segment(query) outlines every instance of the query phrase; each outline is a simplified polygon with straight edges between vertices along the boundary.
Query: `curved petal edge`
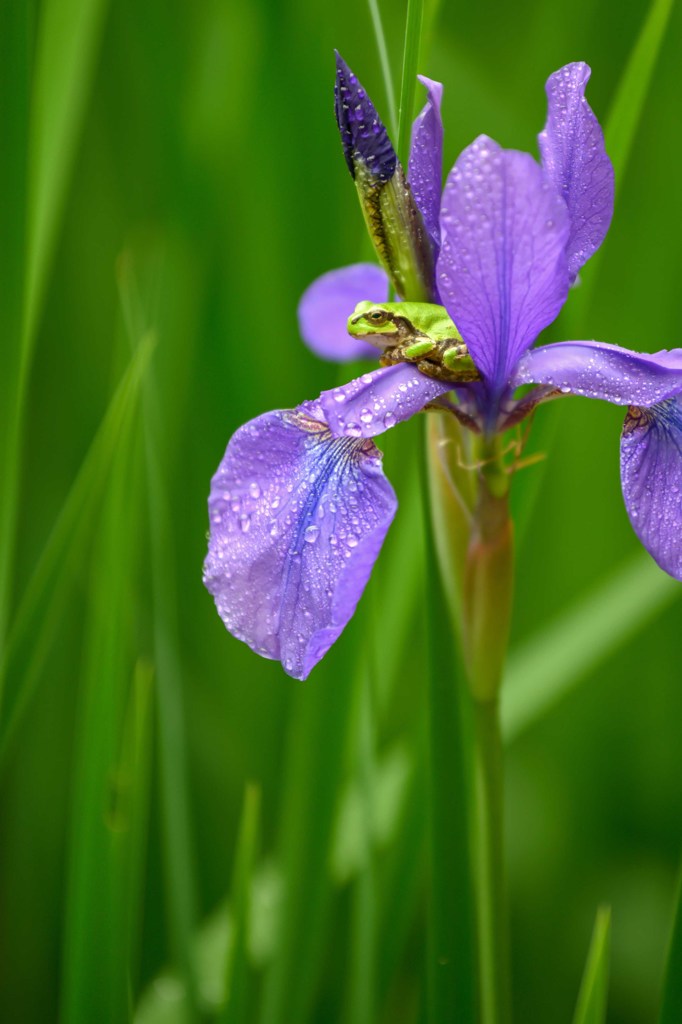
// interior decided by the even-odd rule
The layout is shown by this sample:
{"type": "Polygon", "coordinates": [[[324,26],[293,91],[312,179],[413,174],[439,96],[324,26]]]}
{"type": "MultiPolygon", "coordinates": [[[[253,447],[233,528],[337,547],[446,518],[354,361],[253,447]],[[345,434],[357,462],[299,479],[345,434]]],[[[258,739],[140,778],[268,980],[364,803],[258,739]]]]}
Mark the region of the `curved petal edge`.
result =
{"type": "Polygon", "coordinates": [[[565,249],[570,227],[567,206],[548,181],[541,167],[528,154],[504,149],[483,135],[462,152],[445,185],[441,211],[441,248],[436,277],[441,299],[462,335],[472,357],[493,392],[503,390],[519,358],[532,344],[542,330],[556,318],[568,294],[568,269],[565,249]]]}
{"type": "Polygon", "coordinates": [[[574,281],[579,270],[600,246],[609,228],[614,207],[614,174],[611,162],[606,152],[602,128],[583,94],[592,71],[584,62],[573,62],[553,73],[546,83],[548,110],[545,126],[538,139],[544,171],[566,203],[572,222],[567,248],[570,280],[574,281]]]}
{"type": "Polygon", "coordinates": [[[365,300],[381,302],[387,298],[389,288],[387,275],[378,265],[369,263],[358,263],[329,271],[312,282],[302,295],[298,308],[299,333],[307,345],[315,354],[326,360],[343,363],[363,358],[376,360],[376,349],[362,339],[352,338],[347,331],[347,320],[359,302],[365,300]]]}
{"type": "Polygon", "coordinates": [[[512,382],[513,386],[530,383],[552,385],[565,393],[600,399],[619,405],[649,406],[682,392],[682,348],[652,354],[640,353],[618,346],[591,341],[568,341],[531,349],[518,364],[512,382]]]}
{"type": "Polygon", "coordinates": [[[381,454],[371,441],[332,436],[317,405],[310,404],[297,410],[268,412],[243,426],[233,436],[211,484],[209,500],[210,543],[204,566],[204,582],[228,631],[262,656],[280,661],[287,674],[303,680],[329,649],[354,613],[397,507],[394,490],[382,471],[381,454]]]}
{"type": "Polygon", "coordinates": [[[436,260],[440,245],[440,207],[442,186],[443,126],[441,116],[443,85],[424,76],[417,77],[427,91],[427,102],[413,123],[408,168],[408,180],[432,244],[436,260]]]}
{"type": "Polygon", "coordinates": [[[382,433],[419,412],[430,402],[452,390],[453,386],[422,374],[415,366],[409,363],[398,363],[363,375],[342,386],[324,392],[320,395],[319,403],[329,427],[334,434],[349,437],[373,437],[382,433]]]}
{"type": "Polygon", "coordinates": [[[624,500],[633,529],[646,549],[662,569],[676,579],[682,580],[682,398],[678,396],[658,404],[649,409],[631,408],[625,421],[621,439],[621,481],[624,500]]]}

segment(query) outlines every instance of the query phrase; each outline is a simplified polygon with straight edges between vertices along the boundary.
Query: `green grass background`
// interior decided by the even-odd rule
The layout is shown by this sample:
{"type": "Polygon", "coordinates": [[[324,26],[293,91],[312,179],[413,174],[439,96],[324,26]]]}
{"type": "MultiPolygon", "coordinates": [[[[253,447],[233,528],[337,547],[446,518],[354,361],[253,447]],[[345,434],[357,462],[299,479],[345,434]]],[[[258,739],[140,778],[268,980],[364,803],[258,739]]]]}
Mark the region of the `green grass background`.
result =
{"type": "MultiPolygon", "coordinates": [[[[353,624],[306,683],[295,682],[227,635],[201,582],[208,484],[233,430],[262,411],[294,405],[341,380],[339,367],[317,361],[297,338],[296,303],[312,277],[367,254],[357,200],[341,154],[333,113],[333,48],[338,47],[383,111],[388,110],[369,13],[362,2],[175,0],[23,0],[2,5],[0,224],[4,577],[8,624],[2,659],[5,692],[0,723],[0,1021],[19,1024],[218,1019],[264,1024],[421,1022],[425,1019],[424,620],[430,598],[422,566],[416,461],[420,456],[418,423],[393,431],[380,441],[402,508],[353,624]]],[[[597,905],[612,905],[611,1023],[640,1024],[657,1019],[682,832],[682,689],[679,591],[642,556],[623,509],[618,476],[619,410],[573,398],[539,412],[531,446],[549,457],[513,482],[519,523],[519,567],[508,712],[507,813],[516,1020],[558,1024],[571,1020],[597,905]]],[[[644,54],[612,129],[620,164],[616,214],[609,238],[548,336],[594,338],[650,351],[682,344],[679,295],[682,254],[682,145],[679,72],[682,14],[674,7],[659,45],[641,33],[650,4],[594,0],[463,5],[443,1],[422,62],[422,72],[445,83],[446,166],[479,132],[532,153],[545,115],[544,82],[550,71],[575,58],[591,63],[590,103],[606,123],[637,40],[644,54]],[[646,85],[638,120],[637,84],[646,85]]],[[[396,85],[402,57],[403,3],[381,3],[396,85]]]]}

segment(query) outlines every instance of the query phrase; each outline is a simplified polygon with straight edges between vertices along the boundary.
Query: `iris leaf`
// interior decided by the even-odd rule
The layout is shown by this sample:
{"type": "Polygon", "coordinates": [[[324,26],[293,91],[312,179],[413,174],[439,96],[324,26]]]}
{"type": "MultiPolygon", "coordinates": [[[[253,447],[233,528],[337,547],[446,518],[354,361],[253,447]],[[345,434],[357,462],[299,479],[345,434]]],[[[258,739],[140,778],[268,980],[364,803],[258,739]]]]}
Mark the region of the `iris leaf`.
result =
{"type": "Polygon", "coordinates": [[[233,925],[230,937],[227,961],[226,982],[227,1001],[219,1018],[220,1024],[240,1024],[248,1019],[249,986],[248,938],[251,921],[251,894],[254,866],[257,850],[260,810],[260,790],[253,783],[246,786],[231,890],[231,905],[233,913],[233,925]]]}
{"type": "Polygon", "coordinates": [[[129,612],[138,536],[126,511],[129,501],[135,502],[134,446],[137,434],[130,428],[120,435],[92,562],[88,620],[85,633],[85,657],[77,720],[66,892],[66,910],[61,995],[61,1019],[72,1024],[88,1024],[94,1020],[114,1024],[127,1018],[129,972],[126,909],[130,902],[126,874],[120,870],[121,832],[129,829],[124,778],[116,772],[119,761],[131,665],[132,622],[129,612]]]}
{"type": "Polygon", "coordinates": [[[668,950],[666,970],[661,1009],[657,1024],[677,1024],[682,1018],[682,877],[678,882],[678,886],[672,931],[668,950]]]}
{"type": "MultiPolygon", "coordinates": [[[[186,1022],[198,1020],[198,990],[192,944],[193,933],[197,917],[195,881],[187,784],[185,721],[182,686],[182,668],[177,644],[178,622],[176,605],[175,552],[167,496],[160,455],[160,442],[164,427],[154,379],[148,378],[143,389],[143,423],[152,584],[154,655],[157,678],[156,694],[157,700],[160,783],[162,804],[163,849],[166,862],[166,894],[173,952],[183,976],[188,996],[186,1022]]],[[[126,258],[119,262],[119,285],[122,307],[133,351],[137,349],[149,330],[148,296],[139,293],[132,260],[126,258]]]]}
{"type": "Polygon", "coordinates": [[[12,666],[15,657],[30,642],[31,653],[21,672],[8,713],[0,731],[0,763],[4,757],[9,743],[36,691],[41,671],[68,602],[67,597],[74,575],[75,565],[84,559],[86,552],[84,541],[92,527],[92,519],[105,487],[122,436],[127,434],[137,403],[142,379],[147,369],[156,340],[149,334],[141,342],[122,377],[65,500],[20,601],[0,664],[0,675],[5,675],[12,666]]]}
{"type": "Polygon", "coordinates": [[[11,17],[12,37],[5,39],[5,49],[12,54],[7,70],[10,101],[16,105],[16,115],[1,122],[15,126],[19,135],[4,140],[12,153],[8,165],[10,175],[25,167],[27,182],[5,192],[14,207],[10,237],[2,245],[9,245],[9,258],[15,264],[9,280],[12,308],[8,307],[11,345],[16,357],[11,360],[7,391],[5,452],[2,460],[3,474],[0,487],[3,497],[0,519],[0,645],[6,628],[5,604],[8,599],[12,573],[12,553],[18,506],[24,406],[36,329],[82,118],[87,100],[107,0],[47,0],[40,7],[32,72],[33,89],[28,89],[29,59],[33,4],[8,5],[17,10],[11,17]]]}
{"type": "Polygon", "coordinates": [[[602,908],[598,911],[589,952],[583,976],[575,1014],[573,1020],[573,1024],[603,1024],[606,1018],[610,941],[610,908],[602,908]]]}

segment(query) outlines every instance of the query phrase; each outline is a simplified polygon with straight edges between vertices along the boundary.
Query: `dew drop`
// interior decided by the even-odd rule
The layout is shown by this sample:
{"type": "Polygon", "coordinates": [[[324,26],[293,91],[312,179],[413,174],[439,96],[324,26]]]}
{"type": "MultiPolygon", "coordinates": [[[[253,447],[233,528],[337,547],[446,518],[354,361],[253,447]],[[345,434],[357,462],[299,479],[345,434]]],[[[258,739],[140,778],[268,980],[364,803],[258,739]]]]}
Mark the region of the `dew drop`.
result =
{"type": "Polygon", "coordinates": [[[320,532],[319,527],[311,525],[306,528],[304,535],[304,538],[307,543],[311,544],[315,543],[318,537],[320,532]]]}

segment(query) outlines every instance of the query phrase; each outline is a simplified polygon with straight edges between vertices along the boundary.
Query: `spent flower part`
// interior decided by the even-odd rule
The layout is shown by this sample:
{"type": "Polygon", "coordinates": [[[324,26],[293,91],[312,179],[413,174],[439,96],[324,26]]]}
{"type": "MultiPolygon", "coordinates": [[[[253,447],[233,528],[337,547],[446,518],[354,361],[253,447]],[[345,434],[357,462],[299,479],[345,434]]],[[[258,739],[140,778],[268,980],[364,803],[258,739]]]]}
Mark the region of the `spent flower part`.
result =
{"type": "MultiPolygon", "coordinates": [[[[323,357],[345,361],[373,353],[362,336],[348,336],[346,321],[376,307],[399,324],[400,347],[379,338],[383,366],[292,410],[267,413],[239,429],[233,437],[211,485],[209,550],[204,578],[227,628],[263,656],[278,659],[289,674],[304,679],[339,635],[355,610],[397,506],[372,438],[432,404],[450,411],[487,444],[548,398],[570,393],[599,398],[628,408],[621,444],[621,478],[627,511],[641,541],[667,573],[682,579],[681,508],[682,462],[682,349],[649,355],[593,341],[573,341],[532,348],[540,332],[556,318],[579,271],[605,238],[613,211],[613,174],[600,126],[584,95],[590,72],[584,62],[566,65],[547,80],[548,117],[539,139],[542,163],[480,135],[459,157],[441,191],[442,127],[440,112],[442,86],[423,78],[428,101],[414,123],[407,177],[371,100],[343,60],[337,56],[336,111],[344,152],[381,265],[357,264],[328,273],[309,286],[298,312],[304,340],[323,357]],[[452,326],[453,346],[433,337],[431,302],[444,306],[439,316],[452,326]],[[441,351],[455,353],[452,371],[437,373],[441,351]],[[476,372],[457,372],[459,343],[476,372]],[[406,302],[399,306],[385,301],[391,288],[406,302]],[[517,399],[515,388],[529,384],[534,389],[517,399]]],[[[377,342],[368,320],[365,337],[377,342]]]]}

